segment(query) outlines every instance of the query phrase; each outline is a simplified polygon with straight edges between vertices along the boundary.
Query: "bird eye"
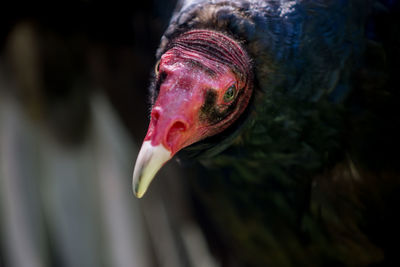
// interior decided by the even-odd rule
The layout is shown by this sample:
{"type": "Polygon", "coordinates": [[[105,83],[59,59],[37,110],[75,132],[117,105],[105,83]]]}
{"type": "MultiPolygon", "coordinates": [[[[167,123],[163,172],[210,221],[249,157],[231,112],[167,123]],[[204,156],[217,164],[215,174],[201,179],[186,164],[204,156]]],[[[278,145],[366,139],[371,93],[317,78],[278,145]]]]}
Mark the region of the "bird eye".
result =
{"type": "Polygon", "coordinates": [[[229,102],[233,100],[236,94],[236,89],[235,85],[231,85],[233,86],[230,86],[227,90],[224,95],[224,102],[229,102]]]}
{"type": "Polygon", "coordinates": [[[155,66],[155,69],[154,70],[157,77],[159,73],[159,70],[160,60],[158,60],[155,66]]]}

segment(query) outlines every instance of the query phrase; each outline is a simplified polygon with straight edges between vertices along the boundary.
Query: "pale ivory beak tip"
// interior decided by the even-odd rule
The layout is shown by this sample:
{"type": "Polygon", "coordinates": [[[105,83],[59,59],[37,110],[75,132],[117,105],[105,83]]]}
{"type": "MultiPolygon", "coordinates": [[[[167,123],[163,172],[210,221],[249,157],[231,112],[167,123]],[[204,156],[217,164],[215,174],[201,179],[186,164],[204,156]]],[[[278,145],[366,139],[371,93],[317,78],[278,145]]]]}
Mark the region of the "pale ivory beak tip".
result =
{"type": "Polygon", "coordinates": [[[165,148],[162,144],[156,146],[152,146],[151,141],[144,141],[141,148],[136,161],[133,176],[132,184],[134,193],[135,193],[136,197],[140,198],[144,195],[147,190],[149,185],[154,178],[156,174],[163,165],[172,157],[170,151],[165,148]]]}

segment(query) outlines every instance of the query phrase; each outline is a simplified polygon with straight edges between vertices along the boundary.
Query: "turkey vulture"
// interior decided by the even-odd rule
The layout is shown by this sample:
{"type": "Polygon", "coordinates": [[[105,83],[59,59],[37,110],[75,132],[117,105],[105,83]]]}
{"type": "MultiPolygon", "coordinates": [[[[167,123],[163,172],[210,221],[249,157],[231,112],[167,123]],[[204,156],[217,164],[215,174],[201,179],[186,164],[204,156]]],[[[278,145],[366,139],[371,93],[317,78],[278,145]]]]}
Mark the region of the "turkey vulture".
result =
{"type": "Polygon", "coordinates": [[[197,176],[190,179],[193,198],[200,219],[214,252],[220,257],[224,266],[383,266],[399,263],[396,246],[400,237],[398,213],[400,200],[399,155],[400,120],[398,116],[399,80],[399,1],[347,0],[198,0],[180,2],[161,41],[157,54],[153,83],[150,88],[152,105],[150,124],[136,163],[133,178],[133,188],[137,197],[142,197],[158,170],[175,155],[197,168],[197,176]]]}

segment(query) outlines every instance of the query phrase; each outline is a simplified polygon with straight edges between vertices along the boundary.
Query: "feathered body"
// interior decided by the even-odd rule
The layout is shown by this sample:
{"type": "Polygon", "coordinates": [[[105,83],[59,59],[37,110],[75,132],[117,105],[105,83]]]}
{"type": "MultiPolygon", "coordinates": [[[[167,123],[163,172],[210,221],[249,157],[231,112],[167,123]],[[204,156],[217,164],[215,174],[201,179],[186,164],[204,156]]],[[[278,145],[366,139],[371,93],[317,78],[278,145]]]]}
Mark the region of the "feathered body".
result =
{"type": "MultiPolygon", "coordinates": [[[[399,152],[400,121],[396,115],[395,107],[399,94],[394,86],[399,80],[393,75],[399,69],[395,59],[399,59],[397,30],[394,20],[396,12],[389,10],[398,4],[393,1],[339,0],[325,0],[205,1],[199,0],[180,3],[163,37],[157,55],[158,59],[170,48],[169,44],[183,33],[195,29],[207,29],[223,33],[237,41],[247,52],[251,59],[254,89],[249,105],[243,114],[226,130],[183,149],[179,154],[183,161],[196,159],[200,162],[197,178],[190,178],[195,203],[212,248],[226,266],[376,266],[398,262],[394,244],[400,236],[396,205],[400,203],[399,152]]],[[[156,81],[152,87],[152,101],[156,100],[159,88],[156,81]]]]}

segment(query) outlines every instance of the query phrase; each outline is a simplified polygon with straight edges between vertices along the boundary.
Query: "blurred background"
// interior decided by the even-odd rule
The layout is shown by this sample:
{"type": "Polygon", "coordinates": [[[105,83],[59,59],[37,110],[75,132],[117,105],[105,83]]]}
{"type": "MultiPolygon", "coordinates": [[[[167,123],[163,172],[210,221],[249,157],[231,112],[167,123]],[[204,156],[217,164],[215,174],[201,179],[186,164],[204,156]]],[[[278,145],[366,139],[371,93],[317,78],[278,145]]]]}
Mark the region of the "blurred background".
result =
{"type": "Polygon", "coordinates": [[[54,4],[37,1],[9,1],[0,8],[0,267],[48,266],[69,267],[127,266],[138,267],[157,266],[218,266],[209,254],[203,237],[193,219],[185,189],[185,173],[172,161],[162,170],[143,199],[137,200],[132,193],[131,180],[134,163],[148,124],[148,100],[147,91],[156,48],[175,6],[175,0],[121,1],[61,0],[54,4]]]}

